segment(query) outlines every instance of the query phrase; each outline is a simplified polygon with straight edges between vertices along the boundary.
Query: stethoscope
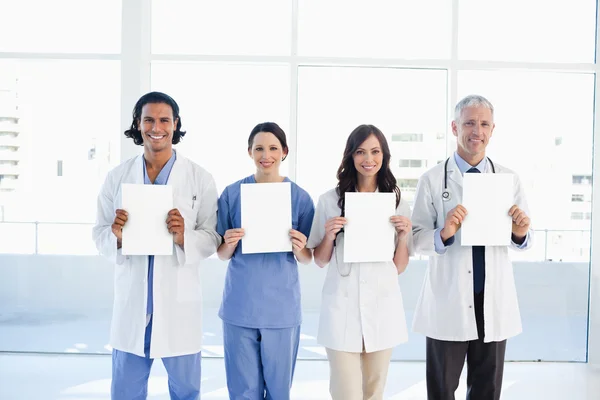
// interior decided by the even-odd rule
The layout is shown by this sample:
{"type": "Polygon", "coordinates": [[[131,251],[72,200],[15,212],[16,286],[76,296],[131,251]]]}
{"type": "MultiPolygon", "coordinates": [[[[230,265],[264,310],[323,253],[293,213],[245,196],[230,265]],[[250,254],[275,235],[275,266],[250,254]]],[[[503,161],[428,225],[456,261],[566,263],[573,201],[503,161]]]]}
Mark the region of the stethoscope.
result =
{"type": "MultiPolygon", "coordinates": [[[[444,170],[444,189],[442,193],[442,197],[443,201],[447,201],[451,200],[451,194],[447,187],[447,168],[450,157],[445,161],[444,170]]],[[[490,158],[487,158],[488,162],[489,162],[492,169],[492,173],[495,173],[495,167],[493,163],[490,158]]]]}

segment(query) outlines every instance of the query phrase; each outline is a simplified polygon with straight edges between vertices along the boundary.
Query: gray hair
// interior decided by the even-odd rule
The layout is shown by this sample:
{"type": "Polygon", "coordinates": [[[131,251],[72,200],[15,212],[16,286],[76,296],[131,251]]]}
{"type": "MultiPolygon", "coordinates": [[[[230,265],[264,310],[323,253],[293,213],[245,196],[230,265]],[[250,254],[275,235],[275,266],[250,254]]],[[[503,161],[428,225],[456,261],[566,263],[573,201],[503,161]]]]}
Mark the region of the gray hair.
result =
{"type": "Polygon", "coordinates": [[[484,97],[479,95],[468,95],[457,103],[455,110],[454,121],[458,122],[464,109],[470,107],[483,107],[487,108],[491,111],[492,117],[492,121],[494,114],[494,108],[490,101],[484,97]]]}

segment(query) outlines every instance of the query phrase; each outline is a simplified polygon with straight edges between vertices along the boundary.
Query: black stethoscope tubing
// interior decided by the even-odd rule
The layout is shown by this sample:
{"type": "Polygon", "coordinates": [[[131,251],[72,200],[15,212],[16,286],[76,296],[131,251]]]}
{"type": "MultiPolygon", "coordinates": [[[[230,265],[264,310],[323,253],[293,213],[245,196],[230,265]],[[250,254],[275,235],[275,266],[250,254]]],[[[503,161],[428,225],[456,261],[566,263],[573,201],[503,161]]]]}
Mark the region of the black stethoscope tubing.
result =
{"type": "MultiPolygon", "coordinates": [[[[444,170],[444,189],[442,193],[442,197],[445,201],[450,199],[450,194],[447,188],[447,168],[450,157],[445,161],[444,170]]],[[[495,174],[495,167],[491,159],[487,158],[491,166],[493,174],[494,172],[495,174]]]]}

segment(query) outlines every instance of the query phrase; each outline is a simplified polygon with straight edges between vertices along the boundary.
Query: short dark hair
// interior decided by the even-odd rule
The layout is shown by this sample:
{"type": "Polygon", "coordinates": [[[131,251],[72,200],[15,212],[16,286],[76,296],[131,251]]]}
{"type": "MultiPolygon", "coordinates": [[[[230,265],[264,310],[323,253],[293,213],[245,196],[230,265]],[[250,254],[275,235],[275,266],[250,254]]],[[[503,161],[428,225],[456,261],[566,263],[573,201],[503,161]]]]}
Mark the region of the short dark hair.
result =
{"type": "Polygon", "coordinates": [[[139,122],[141,118],[142,108],[147,104],[154,104],[161,103],[169,105],[172,110],[174,120],[177,120],[176,130],[174,132],[172,140],[172,144],[178,144],[186,133],[185,131],[181,131],[182,122],[179,113],[179,107],[175,100],[166,94],[161,92],[151,92],[142,96],[135,105],[133,111],[133,120],[130,128],[124,132],[125,136],[132,139],[136,145],[142,145],[143,141],[140,129],[139,128],[139,122]]]}
{"type": "MultiPolygon", "coordinates": [[[[283,150],[287,152],[290,151],[287,144],[286,135],[282,128],[277,124],[273,122],[263,122],[265,123],[260,123],[254,127],[249,136],[248,141],[248,150],[250,150],[252,146],[254,138],[258,133],[263,132],[268,132],[273,134],[280,142],[283,150]]],[[[283,159],[284,159],[288,156],[286,155],[283,159]]]]}

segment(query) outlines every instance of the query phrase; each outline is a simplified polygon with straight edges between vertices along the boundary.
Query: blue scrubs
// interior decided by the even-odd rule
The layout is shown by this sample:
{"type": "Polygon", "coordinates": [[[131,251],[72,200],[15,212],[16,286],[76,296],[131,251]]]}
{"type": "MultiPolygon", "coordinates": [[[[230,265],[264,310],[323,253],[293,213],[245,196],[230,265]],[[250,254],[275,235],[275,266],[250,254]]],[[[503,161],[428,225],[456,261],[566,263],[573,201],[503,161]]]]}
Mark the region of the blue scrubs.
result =
{"type": "MultiPolygon", "coordinates": [[[[152,322],[152,318],[145,330],[144,350],[145,358],[133,354],[113,349],[112,358],[112,373],[111,400],[145,400],[147,396],[147,389],[150,372],[154,359],[149,357],[152,322]]],[[[198,400],[200,396],[201,372],[201,353],[189,355],[161,358],[168,375],[168,385],[171,400],[198,400]]]]}
{"type": "MultiPolygon", "coordinates": [[[[299,342],[301,318],[300,288],[297,262],[292,252],[253,254],[242,254],[243,239],[238,245],[229,263],[219,316],[223,321],[223,327],[226,373],[230,399],[271,399],[284,400],[289,399],[299,342]]],[[[256,183],[254,176],[249,176],[227,187],[219,198],[217,232],[223,236],[227,229],[241,228],[241,205],[240,192],[241,184],[256,183]]],[[[314,204],[308,193],[286,178],[284,182],[291,182],[292,216],[292,227],[309,237],[314,214],[314,204]]]]}
{"type": "MultiPolygon", "coordinates": [[[[149,358],[152,327],[153,297],[153,285],[154,255],[148,255],[148,292],[146,313],[149,320],[145,333],[144,342],[144,348],[145,358],[133,354],[114,349],[112,355],[112,371],[111,400],[141,400],[147,398],[147,386],[153,359],[149,358]]],[[[172,400],[194,400],[199,399],[200,393],[201,369],[201,353],[188,355],[163,358],[163,363],[167,371],[170,396],[172,400]]],[[[167,184],[170,173],[176,158],[176,154],[174,150],[172,156],[155,179],[154,184],[161,185],[167,184]]],[[[152,184],[146,170],[144,161],[144,184],[152,184]]]]}

